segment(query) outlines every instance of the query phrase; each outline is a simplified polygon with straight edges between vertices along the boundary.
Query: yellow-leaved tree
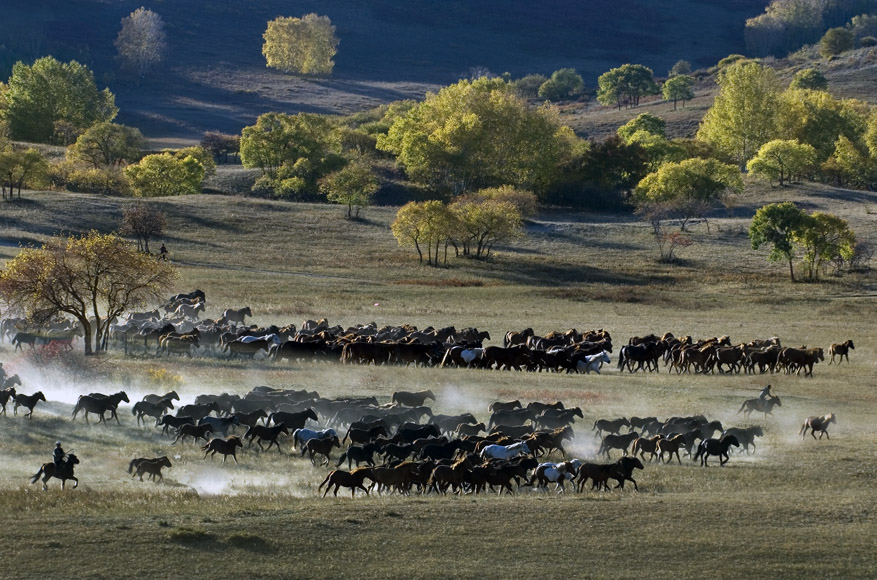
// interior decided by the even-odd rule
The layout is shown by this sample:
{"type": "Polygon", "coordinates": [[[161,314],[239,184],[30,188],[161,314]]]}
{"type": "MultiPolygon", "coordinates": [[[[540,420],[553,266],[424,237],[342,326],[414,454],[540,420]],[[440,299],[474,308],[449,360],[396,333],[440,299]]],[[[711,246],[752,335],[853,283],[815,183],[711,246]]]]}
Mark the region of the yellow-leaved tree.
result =
{"type": "Polygon", "coordinates": [[[289,73],[293,72],[308,75],[330,75],[334,66],[333,58],[336,53],[339,41],[335,34],[335,28],[328,17],[311,13],[300,18],[290,17],[279,17],[268,22],[267,29],[263,35],[264,41],[262,52],[266,59],[267,66],[289,73]]]}

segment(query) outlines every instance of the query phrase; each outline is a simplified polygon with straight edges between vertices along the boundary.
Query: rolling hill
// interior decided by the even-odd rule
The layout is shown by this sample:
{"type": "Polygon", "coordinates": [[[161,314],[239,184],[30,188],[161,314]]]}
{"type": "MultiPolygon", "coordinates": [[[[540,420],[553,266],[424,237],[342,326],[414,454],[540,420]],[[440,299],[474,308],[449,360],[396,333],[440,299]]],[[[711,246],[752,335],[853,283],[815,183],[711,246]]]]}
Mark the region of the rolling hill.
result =
{"type": "Polygon", "coordinates": [[[65,60],[76,59],[92,67],[100,84],[106,84],[116,93],[120,122],[137,126],[149,137],[195,138],[208,129],[237,132],[264,111],[345,113],[402,98],[416,97],[468,74],[474,68],[519,76],[537,72],[547,74],[561,67],[576,67],[592,89],[599,74],[624,62],[641,62],[662,76],[675,61],[686,58],[696,67],[711,65],[728,53],[742,52],[744,19],[762,12],[765,0],[740,0],[720,3],[703,0],[632,0],[622,3],[600,0],[584,3],[569,0],[488,2],[483,0],[427,0],[413,4],[378,0],[366,4],[349,0],[335,2],[255,0],[246,3],[156,0],[146,7],[160,14],[166,22],[170,47],[166,68],[140,83],[118,71],[113,44],[121,19],[143,3],[134,1],[48,0],[36,6],[5,1],[0,32],[5,42],[0,48],[0,77],[6,77],[16,59],[28,61],[49,54],[65,60]],[[334,74],[330,78],[304,79],[267,70],[261,52],[261,36],[268,20],[281,15],[299,16],[313,11],[330,16],[341,40],[334,74]]]}

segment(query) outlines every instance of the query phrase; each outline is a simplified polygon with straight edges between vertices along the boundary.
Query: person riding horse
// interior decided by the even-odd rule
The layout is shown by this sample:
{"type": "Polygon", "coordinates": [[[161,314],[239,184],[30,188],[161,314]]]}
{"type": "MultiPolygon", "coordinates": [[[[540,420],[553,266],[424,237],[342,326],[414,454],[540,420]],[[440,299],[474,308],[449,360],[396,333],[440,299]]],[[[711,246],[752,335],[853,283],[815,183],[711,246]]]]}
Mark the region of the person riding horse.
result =
{"type": "Polygon", "coordinates": [[[168,257],[169,253],[164,243],[163,242],[159,249],[159,260],[166,261],[168,260],[168,257]]]}
{"type": "Polygon", "coordinates": [[[762,389],[759,395],[759,399],[763,400],[767,400],[773,397],[773,396],[771,392],[771,386],[769,383],[767,386],[762,389]]]}
{"type": "Polygon", "coordinates": [[[53,453],[53,460],[55,468],[55,472],[59,474],[64,472],[66,469],[66,459],[65,461],[66,454],[63,449],[61,445],[61,441],[57,441],[53,453]]]}

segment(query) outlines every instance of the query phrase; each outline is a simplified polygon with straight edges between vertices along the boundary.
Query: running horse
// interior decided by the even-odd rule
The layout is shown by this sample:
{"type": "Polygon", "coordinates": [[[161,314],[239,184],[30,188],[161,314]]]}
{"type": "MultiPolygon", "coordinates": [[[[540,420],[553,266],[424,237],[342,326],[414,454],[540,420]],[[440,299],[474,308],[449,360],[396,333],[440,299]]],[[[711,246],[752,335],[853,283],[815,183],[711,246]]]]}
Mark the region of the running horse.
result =
{"type": "Polygon", "coordinates": [[[98,423],[102,423],[106,424],[104,414],[109,411],[111,414],[111,418],[115,417],[118,425],[120,423],[116,411],[121,401],[130,402],[125,391],[120,391],[116,393],[108,396],[100,393],[91,393],[87,395],[81,395],[78,399],[72,413],[72,422],[80,411],[84,411],[86,423],[89,423],[88,416],[89,413],[96,413],[99,417],[98,423]]]}
{"type": "Polygon", "coordinates": [[[771,396],[770,398],[764,399],[757,398],[753,399],[749,399],[743,402],[740,409],[736,412],[739,414],[742,411],[744,415],[748,418],[753,411],[762,412],[764,413],[765,418],[769,415],[773,415],[772,410],[774,406],[782,406],[779,396],[771,396]]]}
{"type": "Polygon", "coordinates": [[[834,413],[825,415],[810,417],[806,419],[799,433],[802,437],[802,439],[805,438],[809,428],[812,437],[816,440],[815,432],[819,431],[820,433],[819,439],[821,439],[823,434],[829,439],[827,428],[832,423],[836,423],[836,417],[834,413]]]}
{"type": "Polygon", "coordinates": [[[55,464],[51,462],[43,464],[40,469],[31,479],[31,484],[34,484],[42,475],[42,480],[43,490],[47,490],[47,482],[50,478],[55,477],[61,479],[62,483],[62,491],[65,487],[66,480],[74,480],[74,490],[78,485],[78,480],[74,475],[74,465],[79,464],[78,458],[72,453],[68,453],[67,458],[64,464],[64,468],[60,473],[56,473],[55,464]]]}
{"type": "Polygon", "coordinates": [[[248,306],[243,308],[235,310],[236,309],[227,309],[223,312],[222,316],[218,322],[220,325],[234,323],[239,324],[243,324],[246,316],[252,317],[251,309],[248,306]]]}

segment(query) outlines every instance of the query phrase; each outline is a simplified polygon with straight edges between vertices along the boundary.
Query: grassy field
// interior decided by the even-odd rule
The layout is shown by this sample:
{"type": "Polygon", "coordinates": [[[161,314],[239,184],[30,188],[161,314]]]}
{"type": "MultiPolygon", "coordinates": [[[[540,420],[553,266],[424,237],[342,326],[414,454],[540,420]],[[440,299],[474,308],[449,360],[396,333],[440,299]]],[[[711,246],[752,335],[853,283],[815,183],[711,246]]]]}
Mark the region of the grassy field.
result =
{"type": "MultiPolygon", "coordinates": [[[[164,577],[182,571],[263,578],[338,578],[535,577],[550,572],[578,578],[629,578],[874,577],[877,561],[873,553],[877,434],[872,423],[877,404],[875,275],[870,272],[829,278],[820,284],[788,283],[786,270],[749,249],[746,232],[752,211],[762,203],[787,199],[844,216],[861,238],[873,240],[877,231],[877,195],[808,185],[778,190],[750,182],[733,210],[692,228],[696,244],[681,251],[679,265],[659,264],[649,228],[625,216],[545,211],[527,225],[528,236],[504,247],[489,261],[451,259],[447,268],[420,267],[412,250],[398,247],[388,230],[394,208],[369,208],[362,222],[345,221],[343,208],[204,195],[153,202],[170,216],[166,243],[180,271],[178,290],[204,289],[211,318],[227,307],[251,306],[257,323],[297,323],[326,316],[331,324],[359,323],[474,326],[490,331],[495,345],[509,329],[608,328],[619,345],[630,336],[669,331],[701,337],[729,334],[735,342],[776,335],[789,345],[824,346],[851,338],[857,343],[849,366],[817,365],[812,379],[794,376],[726,376],[630,375],[608,367],[601,376],[476,371],[463,369],[370,367],[164,358],[115,354],[86,361],[76,355],[51,363],[0,345],[0,361],[23,378],[22,392],[44,391],[50,402],[38,405],[31,421],[10,415],[0,418],[4,469],[0,475],[0,519],[9,553],[3,578],[37,578],[52,569],[87,578],[164,577]],[[324,396],[375,395],[384,403],[394,390],[433,389],[436,413],[472,412],[486,420],[488,403],[496,399],[559,400],[584,409],[571,450],[576,457],[593,458],[598,442],[589,429],[597,417],[704,414],[728,426],[763,425],[766,432],[754,455],[734,454],[726,468],[651,464],[635,475],[642,491],[554,495],[524,488],[514,496],[319,498],[316,489],[329,470],[308,465],[285,445],[283,453],[244,451],[238,465],[208,460],[190,443],[173,447],[151,427],[137,427],[127,405],[121,406],[121,425],[101,426],[68,419],[77,394],[125,390],[132,400],[176,386],[185,403],[204,392],[245,392],[257,385],[314,389],[324,396]],[[54,479],[47,493],[28,482],[59,438],[80,457],[80,488],[62,492],[54,479]],[[132,457],[166,455],[175,463],[160,484],[131,480],[125,469],[132,457]],[[736,409],[769,381],[783,402],[773,417],[744,419],[736,409]],[[836,412],[830,441],[802,440],[796,435],[805,416],[836,412]],[[167,371],[157,383],[154,371],[167,371]]],[[[23,201],[2,205],[0,259],[15,255],[18,243],[38,243],[52,233],[116,228],[124,201],[84,195],[26,193],[23,201]]]]}

